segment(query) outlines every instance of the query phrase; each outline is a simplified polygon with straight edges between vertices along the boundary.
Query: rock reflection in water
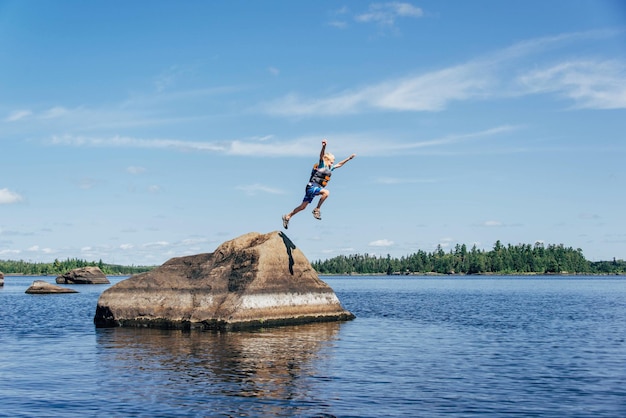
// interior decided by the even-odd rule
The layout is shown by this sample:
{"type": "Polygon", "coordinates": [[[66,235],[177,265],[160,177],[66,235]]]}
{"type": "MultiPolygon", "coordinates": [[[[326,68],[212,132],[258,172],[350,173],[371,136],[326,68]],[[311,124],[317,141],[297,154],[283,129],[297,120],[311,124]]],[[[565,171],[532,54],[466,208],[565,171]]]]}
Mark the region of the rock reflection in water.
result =
{"type": "Polygon", "coordinates": [[[101,392],[110,392],[118,400],[117,405],[125,405],[124,410],[110,412],[146,413],[146,402],[153,403],[154,413],[208,413],[235,414],[290,415],[306,409],[307,415],[314,410],[323,414],[326,402],[316,399],[315,385],[323,383],[328,351],[342,323],[330,322],[276,328],[247,332],[212,333],[169,330],[123,328],[102,329],[97,331],[98,347],[98,363],[107,377],[113,381],[102,382],[101,392]]]}

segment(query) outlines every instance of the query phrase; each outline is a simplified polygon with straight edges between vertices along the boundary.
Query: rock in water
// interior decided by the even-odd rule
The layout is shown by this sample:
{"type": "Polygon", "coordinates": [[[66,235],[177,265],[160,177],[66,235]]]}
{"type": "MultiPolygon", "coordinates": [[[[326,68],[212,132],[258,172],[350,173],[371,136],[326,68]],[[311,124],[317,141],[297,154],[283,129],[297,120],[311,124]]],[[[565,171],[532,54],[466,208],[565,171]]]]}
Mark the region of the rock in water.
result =
{"type": "Polygon", "coordinates": [[[110,282],[104,274],[99,268],[94,266],[95,267],[86,267],[74,269],[56,278],[56,283],[61,284],[109,284],[110,282]]]}
{"type": "Polygon", "coordinates": [[[0,286],[4,286],[4,275],[1,271],[0,274],[0,286]]]}
{"type": "Polygon", "coordinates": [[[66,288],[53,284],[47,282],[42,280],[35,280],[32,284],[24,293],[31,294],[46,294],[69,293],[78,293],[77,291],[72,289],[66,288]]]}
{"type": "Polygon", "coordinates": [[[171,259],[161,266],[151,271],[133,276],[113,286],[102,293],[98,301],[94,321],[97,327],[140,326],[163,328],[226,330],[327,321],[353,320],[353,315],[342,307],[333,290],[321,280],[304,255],[284,233],[275,231],[267,234],[249,233],[222,244],[214,252],[171,259]]]}

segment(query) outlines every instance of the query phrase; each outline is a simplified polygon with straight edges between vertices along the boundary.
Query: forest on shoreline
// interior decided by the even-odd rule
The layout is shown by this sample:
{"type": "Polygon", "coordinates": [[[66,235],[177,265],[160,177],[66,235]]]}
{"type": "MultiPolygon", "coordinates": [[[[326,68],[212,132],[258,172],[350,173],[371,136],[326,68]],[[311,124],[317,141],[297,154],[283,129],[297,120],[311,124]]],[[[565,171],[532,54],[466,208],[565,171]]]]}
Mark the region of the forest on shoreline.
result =
{"type": "Polygon", "coordinates": [[[353,274],[384,274],[388,275],[409,274],[456,274],[469,275],[488,274],[511,275],[544,274],[626,274],[626,262],[622,260],[602,261],[594,262],[586,260],[581,249],[566,247],[562,244],[545,246],[537,241],[534,246],[527,244],[510,245],[504,246],[498,239],[492,250],[480,250],[474,245],[469,251],[465,245],[457,245],[447,253],[439,245],[434,252],[419,251],[408,256],[399,258],[373,256],[368,254],[358,255],[339,256],[325,260],[320,260],[312,263],[313,268],[320,274],[348,275],[353,274]]]}
{"type": "MultiPolygon", "coordinates": [[[[350,275],[449,274],[471,275],[488,274],[511,275],[544,274],[626,274],[626,264],[625,260],[600,261],[594,262],[586,260],[581,249],[566,247],[562,244],[545,246],[541,243],[510,245],[504,246],[498,240],[492,250],[480,250],[474,245],[469,251],[465,245],[457,245],[446,253],[440,245],[432,252],[419,251],[413,254],[399,258],[377,256],[366,254],[343,255],[324,260],[320,260],[310,263],[319,274],[338,275],[350,275]]],[[[97,266],[107,275],[132,275],[151,270],[157,266],[125,266],[105,263],[101,260],[97,262],[70,258],[63,261],[56,259],[51,263],[37,263],[22,261],[0,260],[0,271],[7,275],[27,275],[42,276],[61,275],[73,269],[90,266],[97,266]]]]}
{"type": "Polygon", "coordinates": [[[21,260],[17,261],[9,260],[0,260],[0,271],[7,275],[21,275],[48,276],[61,275],[73,269],[85,267],[98,267],[106,275],[131,275],[151,270],[155,266],[125,266],[105,263],[101,260],[97,262],[93,261],[89,262],[84,260],[73,258],[69,258],[63,261],[56,259],[51,263],[34,263],[21,260]]]}

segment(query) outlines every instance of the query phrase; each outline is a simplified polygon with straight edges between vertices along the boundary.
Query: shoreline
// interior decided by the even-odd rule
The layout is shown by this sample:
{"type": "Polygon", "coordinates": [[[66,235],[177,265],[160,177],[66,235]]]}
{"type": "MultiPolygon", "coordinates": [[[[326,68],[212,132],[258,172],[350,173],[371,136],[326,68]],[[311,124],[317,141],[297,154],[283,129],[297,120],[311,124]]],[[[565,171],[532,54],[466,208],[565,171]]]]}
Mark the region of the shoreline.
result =
{"type": "MultiPolygon", "coordinates": [[[[591,276],[596,276],[600,277],[609,276],[626,276],[626,273],[569,273],[565,272],[561,273],[508,273],[480,273],[476,274],[454,273],[445,273],[428,272],[424,273],[391,273],[393,274],[382,273],[317,273],[319,277],[338,276],[371,277],[459,277],[502,276],[539,276],[543,277],[547,276],[564,277],[591,276]]],[[[16,273],[4,273],[5,278],[8,277],[56,277],[59,275],[45,275],[16,273]]],[[[108,277],[129,277],[134,274],[104,274],[108,277]]]]}
{"type": "Polygon", "coordinates": [[[390,274],[384,273],[346,273],[340,274],[318,273],[319,277],[336,276],[374,277],[458,277],[503,276],[538,276],[543,277],[547,276],[564,277],[591,276],[596,276],[600,277],[609,276],[626,276],[626,273],[480,273],[476,274],[454,273],[443,273],[430,272],[426,273],[394,273],[390,274]]]}

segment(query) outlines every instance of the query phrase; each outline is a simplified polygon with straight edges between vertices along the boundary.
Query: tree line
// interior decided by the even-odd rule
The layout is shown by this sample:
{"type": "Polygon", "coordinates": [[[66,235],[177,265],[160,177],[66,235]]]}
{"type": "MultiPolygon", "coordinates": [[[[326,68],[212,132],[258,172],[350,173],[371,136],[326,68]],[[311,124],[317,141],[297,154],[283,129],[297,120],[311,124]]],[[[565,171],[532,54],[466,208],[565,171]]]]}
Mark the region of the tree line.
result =
{"type": "Polygon", "coordinates": [[[10,260],[6,261],[0,260],[0,271],[6,274],[15,274],[43,276],[50,275],[61,275],[73,269],[91,266],[98,267],[106,275],[131,275],[151,270],[154,267],[148,266],[127,266],[103,263],[102,260],[90,262],[75,258],[69,258],[63,261],[56,259],[51,263],[39,263],[27,262],[22,260],[16,261],[10,260]]]}
{"type": "MultiPolygon", "coordinates": [[[[382,257],[367,254],[361,255],[338,256],[327,260],[319,260],[312,263],[313,268],[320,274],[424,274],[432,273],[445,274],[556,274],[564,273],[575,274],[626,274],[626,261],[619,260],[591,262],[585,259],[581,249],[566,248],[563,244],[545,246],[538,242],[532,246],[528,244],[509,245],[505,246],[498,239],[492,250],[480,250],[475,245],[468,251],[466,245],[457,245],[446,253],[440,245],[432,252],[419,251],[413,254],[399,258],[393,258],[389,255],[382,257]]],[[[37,263],[22,261],[0,260],[0,272],[7,274],[40,275],[61,275],[73,269],[90,266],[97,266],[107,275],[131,275],[151,270],[155,266],[127,266],[104,263],[102,260],[90,262],[75,258],[69,258],[63,261],[56,259],[51,263],[37,263]]]]}
{"type": "Polygon", "coordinates": [[[566,248],[563,244],[546,246],[539,242],[532,244],[503,245],[498,239],[492,250],[480,250],[475,245],[468,251],[466,244],[456,246],[446,253],[440,245],[432,252],[421,251],[398,259],[390,256],[382,257],[367,254],[361,255],[338,256],[330,259],[313,262],[312,266],[320,274],[424,274],[432,273],[449,274],[626,274],[626,262],[622,260],[592,262],[585,259],[581,249],[566,248]]]}

